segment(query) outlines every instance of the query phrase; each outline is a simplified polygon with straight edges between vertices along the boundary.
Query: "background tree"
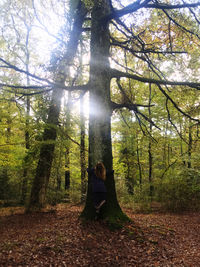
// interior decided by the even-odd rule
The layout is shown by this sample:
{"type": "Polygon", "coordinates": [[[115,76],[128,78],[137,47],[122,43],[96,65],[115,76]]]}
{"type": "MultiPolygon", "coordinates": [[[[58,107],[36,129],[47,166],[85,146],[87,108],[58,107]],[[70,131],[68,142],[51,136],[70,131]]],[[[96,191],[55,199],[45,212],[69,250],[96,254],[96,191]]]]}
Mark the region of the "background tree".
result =
{"type": "Polygon", "coordinates": [[[55,83],[60,84],[60,88],[54,88],[52,94],[52,98],[48,113],[48,118],[47,122],[48,126],[44,131],[43,140],[48,142],[48,143],[41,146],[40,152],[40,156],[39,161],[37,166],[36,175],[33,184],[28,211],[29,211],[43,207],[45,203],[45,197],[50,175],[51,166],[53,158],[53,154],[55,146],[53,142],[56,140],[56,127],[58,126],[61,102],[63,94],[62,86],[63,88],[69,72],[69,65],[72,61],[75,55],[77,48],[85,15],[86,15],[86,10],[83,5],[79,2],[76,9],[73,28],[70,34],[68,44],[67,51],[66,51],[58,64],[54,79],[55,83]],[[49,144],[49,139],[52,142],[49,144]]]}
{"type": "MultiPolygon", "coordinates": [[[[68,63],[75,61],[74,66],[80,64],[75,56],[77,49],[75,44],[70,50],[61,35],[51,34],[45,24],[45,12],[37,2],[30,7],[37,21],[37,26],[44,30],[62,44],[58,49],[53,51],[56,56],[52,60],[51,68],[30,67],[30,72],[25,70],[17,58],[12,59],[5,50],[0,59],[3,73],[1,88],[12,90],[11,94],[24,97],[28,94],[34,96],[33,106],[38,106],[39,100],[47,98],[50,102],[41,101],[44,107],[39,109],[39,118],[43,117],[44,135],[40,130],[38,134],[41,146],[40,157],[31,196],[30,210],[39,207],[43,206],[48,182],[58,126],[62,95],[62,90],[83,91],[90,90],[89,141],[89,166],[92,167],[99,160],[104,162],[108,171],[107,184],[109,198],[103,212],[103,216],[110,219],[125,218],[117,202],[113,173],[111,129],[111,115],[118,110],[129,109],[131,125],[136,126],[132,143],[133,149],[129,147],[130,152],[133,156],[132,160],[137,164],[136,178],[139,182],[141,193],[145,188],[145,183],[149,184],[149,180],[162,183],[175,173],[175,169],[181,169],[184,161],[192,167],[197,165],[194,143],[198,144],[198,133],[199,115],[198,111],[199,85],[198,80],[199,64],[198,60],[199,26],[198,12],[200,3],[170,3],[164,4],[157,1],[137,1],[127,6],[125,1],[104,1],[84,1],[90,12],[84,26],[79,26],[79,34],[75,36],[78,44],[81,32],[84,37],[85,51],[91,52],[90,69],[90,77],[88,77],[88,67],[84,68],[82,78],[71,87],[66,74],[66,55],[70,52],[70,59],[68,63]],[[30,86],[24,85],[24,75],[30,75],[30,86]],[[153,166],[148,155],[148,147],[154,159],[153,166]],[[149,96],[149,85],[151,85],[151,102],[149,96]],[[12,74],[12,80],[8,81],[8,74],[12,74]],[[41,181],[40,186],[36,188],[36,182],[41,181]],[[87,32],[91,32],[90,49],[89,44],[90,36],[87,32]],[[188,121],[191,121],[192,128],[189,128],[188,121]],[[45,92],[45,97],[37,95],[45,92]],[[48,164],[45,158],[49,155],[48,164]],[[195,74],[190,70],[195,68],[195,74]],[[191,95],[197,95],[196,100],[191,95]],[[164,152],[160,149],[164,146],[164,152]],[[152,166],[153,172],[149,172],[152,166]],[[47,174],[42,173],[45,169],[47,174]],[[16,78],[19,72],[20,77],[16,78]]],[[[90,180],[89,178],[89,189],[83,216],[92,218],[94,214],[92,206],[90,180]]],[[[2,39],[4,44],[16,44],[11,41],[12,32],[17,33],[12,24],[11,30],[3,31],[2,39]]],[[[80,13],[73,11],[68,2],[60,2],[62,11],[70,10],[69,16],[72,21],[74,16],[78,18],[80,13]]],[[[67,69],[68,77],[72,76],[72,64],[67,69]]],[[[4,2],[2,12],[7,11],[8,6],[4,2]]],[[[58,3],[51,1],[51,5],[58,7],[58,3]]],[[[77,1],[70,1],[76,4],[82,4],[77,1]]],[[[119,168],[116,173],[121,173],[119,168]]],[[[129,167],[129,161],[125,161],[129,167]]],[[[30,64],[34,62],[31,58],[30,64]]],[[[17,1],[13,3],[17,6],[17,1]]],[[[50,19],[51,15],[46,15],[50,19]]],[[[85,61],[89,61],[83,57],[85,61]]]]}

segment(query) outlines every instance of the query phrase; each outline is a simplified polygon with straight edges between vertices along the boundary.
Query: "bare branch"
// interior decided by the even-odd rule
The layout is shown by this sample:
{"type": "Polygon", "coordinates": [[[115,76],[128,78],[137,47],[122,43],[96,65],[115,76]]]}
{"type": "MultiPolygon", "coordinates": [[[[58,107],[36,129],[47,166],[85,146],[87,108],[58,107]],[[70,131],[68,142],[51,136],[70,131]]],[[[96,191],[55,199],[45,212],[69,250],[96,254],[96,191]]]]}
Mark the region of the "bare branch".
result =
{"type": "Polygon", "coordinates": [[[197,3],[187,3],[174,5],[160,4],[161,3],[149,4],[145,5],[145,8],[153,8],[165,10],[167,9],[168,10],[176,9],[189,8],[193,8],[198,7],[200,6],[200,2],[195,2],[197,3]]]}
{"type": "MultiPolygon", "coordinates": [[[[90,85],[89,83],[85,85],[71,86],[65,86],[62,84],[52,83],[52,86],[46,86],[48,85],[41,86],[29,85],[31,86],[17,85],[13,85],[0,83],[0,87],[3,88],[5,87],[13,89],[33,90],[39,90],[47,88],[51,87],[50,88],[50,89],[43,90],[43,92],[48,92],[52,90],[59,89],[69,91],[88,91],[90,87],[90,85]]],[[[2,89],[12,93],[14,93],[27,95],[31,95],[33,93],[28,94],[21,92],[12,91],[4,89],[2,89]]],[[[36,94],[38,93],[37,91],[36,94]]]]}
{"type": "Polygon", "coordinates": [[[31,86],[17,85],[12,85],[8,84],[0,83],[0,87],[6,87],[14,89],[18,89],[31,90],[35,90],[42,89],[50,87],[53,87],[51,86],[45,86],[47,85],[43,86],[41,86],[31,85],[33,86],[29,85],[31,86]]]}
{"type": "Polygon", "coordinates": [[[47,89],[49,90],[44,90],[31,93],[16,93],[16,95],[21,95],[19,94],[23,95],[20,97],[27,96],[31,96],[45,93],[52,91],[54,89],[47,89]]]}
{"type": "MultiPolygon", "coordinates": [[[[116,103],[112,101],[111,102],[111,106],[113,110],[125,108],[128,108],[129,110],[133,110],[137,112],[138,111],[137,107],[142,107],[146,108],[149,107],[149,105],[140,104],[126,103],[116,103]]],[[[155,106],[153,105],[154,104],[150,105],[150,107],[151,107],[155,106]]]]}
{"type": "Polygon", "coordinates": [[[41,27],[37,26],[34,27],[37,27],[43,30],[50,36],[54,38],[58,41],[62,43],[66,46],[68,44],[65,42],[57,36],[49,32],[49,28],[44,25],[40,19],[37,13],[35,6],[34,0],[32,0],[32,4],[34,12],[34,14],[39,23],[40,23],[41,27]]]}
{"type": "Polygon", "coordinates": [[[130,128],[131,128],[125,118],[122,112],[122,110],[120,110],[120,113],[122,118],[124,122],[130,130],[130,128]]]}
{"type": "Polygon", "coordinates": [[[180,24],[174,19],[164,10],[163,11],[166,15],[170,21],[171,21],[177,26],[186,32],[195,36],[199,39],[200,39],[200,36],[199,35],[194,33],[194,32],[187,29],[183,26],[180,24]]]}
{"type": "Polygon", "coordinates": [[[167,98],[166,101],[166,108],[168,116],[168,119],[171,124],[175,129],[181,139],[187,144],[189,143],[184,139],[182,135],[179,131],[175,124],[173,122],[171,118],[171,117],[168,105],[169,98],[167,98]]]}
{"type": "MultiPolygon", "coordinates": [[[[187,52],[185,51],[172,51],[174,50],[168,51],[158,51],[151,49],[147,49],[135,50],[124,45],[125,42],[120,42],[111,37],[112,42],[111,45],[112,46],[117,46],[129,51],[132,53],[145,54],[152,54],[150,53],[157,54],[187,54],[187,52]]],[[[127,40],[126,43],[128,42],[127,40]]]]}
{"type": "Polygon", "coordinates": [[[161,86],[162,85],[157,84],[157,85],[159,89],[164,95],[173,105],[178,111],[186,117],[194,121],[199,122],[200,122],[200,120],[193,118],[188,114],[186,113],[181,109],[179,107],[174,101],[165,91],[161,86]]]}
{"type": "Polygon", "coordinates": [[[125,7],[120,10],[112,10],[114,11],[107,16],[103,18],[103,21],[104,23],[110,20],[114,19],[119,18],[127,14],[135,12],[140,9],[146,6],[148,2],[152,1],[150,0],[148,0],[144,1],[141,5],[140,0],[137,0],[137,1],[125,7]]]}
{"type": "Polygon", "coordinates": [[[141,1],[137,1],[125,7],[120,10],[116,10],[112,11],[109,15],[102,19],[104,23],[110,20],[118,18],[131,13],[135,12],[140,9],[143,8],[150,8],[166,10],[178,9],[187,8],[193,8],[198,7],[200,6],[200,2],[192,3],[188,3],[173,5],[169,5],[160,3],[148,4],[151,0],[147,0],[142,3],[139,2],[141,1]]]}
{"type": "Polygon", "coordinates": [[[120,84],[119,85],[119,80],[118,82],[118,86],[120,85],[120,91],[123,91],[123,94],[125,94],[126,98],[128,101],[129,102],[125,103],[118,104],[114,102],[111,102],[111,105],[113,110],[115,109],[119,109],[126,108],[130,110],[134,111],[135,114],[139,114],[140,115],[147,121],[157,128],[160,129],[154,122],[140,111],[139,112],[138,107],[148,107],[153,106],[155,105],[150,105],[134,104],[130,102],[132,101],[128,98],[120,84]]]}
{"type": "Polygon", "coordinates": [[[12,143],[0,144],[0,147],[7,146],[11,146],[20,145],[24,145],[25,143],[26,142],[22,142],[18,143],[12,143]]]}
{"type": "Polygon", "coordinates": [[[40,81],[47,82],[49,84],[53,84],[52,82],[47,79],[39,77],[39,76],[32,74],[29,72],[19,68],[16,66],[12,64],[7,61],[6,61],[2,58],[0,58],[0,61],[4,63],[5,65],[6,66],[1,66],[1,68],[9,68],[21,73],[28,75],[31,77],[40,81]]]}
{"type": "Polygon", "coordinates": [[[192,82],[181,82],[177,81],[159,80],[149,78],[141,77],[137,75],[132,74],[123,72],[115,69],[110,69],[110,74],[111,78],[118,78],[122,77],[131,78],[138,81],[145,83],[150,83],[158,85],[162,85],[181,86],[186,86],[200,90],[200,83],[192,82]]]}
{"type": "MultiPolygon", "coordinates": [[[[190,8],[189,9],[190,11],[194,17],[198,24],[200,24],[200,21],[197,17],[194,11],[190,8]]],[[[185,1],[181,1],[184,3],[185,5],[185,1]]]]}

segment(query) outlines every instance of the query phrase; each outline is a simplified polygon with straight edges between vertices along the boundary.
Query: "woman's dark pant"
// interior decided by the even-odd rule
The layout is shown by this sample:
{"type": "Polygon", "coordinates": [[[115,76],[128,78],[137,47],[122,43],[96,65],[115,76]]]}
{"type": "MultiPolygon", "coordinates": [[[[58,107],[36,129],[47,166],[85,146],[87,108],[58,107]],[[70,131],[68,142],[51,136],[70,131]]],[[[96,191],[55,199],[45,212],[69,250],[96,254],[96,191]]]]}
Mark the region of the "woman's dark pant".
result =
{"type": "Polygon", "coordinates": [[[93,202],[95,207],[99,205],[103,200],[106,200],[106,192],[94,192],[93,195],[93,202]]]}

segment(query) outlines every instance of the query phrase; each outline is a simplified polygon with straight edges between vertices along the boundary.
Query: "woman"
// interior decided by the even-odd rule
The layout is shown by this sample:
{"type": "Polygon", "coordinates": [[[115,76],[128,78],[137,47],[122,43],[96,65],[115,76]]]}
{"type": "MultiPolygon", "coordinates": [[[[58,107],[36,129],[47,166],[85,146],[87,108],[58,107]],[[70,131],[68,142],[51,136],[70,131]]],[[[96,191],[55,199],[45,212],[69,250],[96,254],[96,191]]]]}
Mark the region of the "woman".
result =
{"type": "Polygon", "coordinates": [[[106,201],[106,197],[107,191],[104,182],[106,178],[106,170],[103,163],[102,162],[98,162],[95,167],[94,169],[87,169],[88,173],[89,174],[90,174],[92,185],[93,201],[96,212],[98,214],[102,206],[106,201]]]}

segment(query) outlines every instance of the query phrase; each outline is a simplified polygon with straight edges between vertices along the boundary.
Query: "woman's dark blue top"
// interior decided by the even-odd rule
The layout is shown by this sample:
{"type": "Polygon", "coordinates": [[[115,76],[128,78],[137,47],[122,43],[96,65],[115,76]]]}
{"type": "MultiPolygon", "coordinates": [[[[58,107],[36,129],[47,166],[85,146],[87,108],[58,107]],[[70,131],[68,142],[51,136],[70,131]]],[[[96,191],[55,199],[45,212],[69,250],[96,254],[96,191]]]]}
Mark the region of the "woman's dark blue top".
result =
{"type": "Polygon", "coordinates": [[[91,178],[92,186],[92,191],[95,192],[107,192],[104,182],[102,179],[97,177],[95,173],[95,170],[93,169],[89,169],[88,167],[87,171],[91,178]]]}

